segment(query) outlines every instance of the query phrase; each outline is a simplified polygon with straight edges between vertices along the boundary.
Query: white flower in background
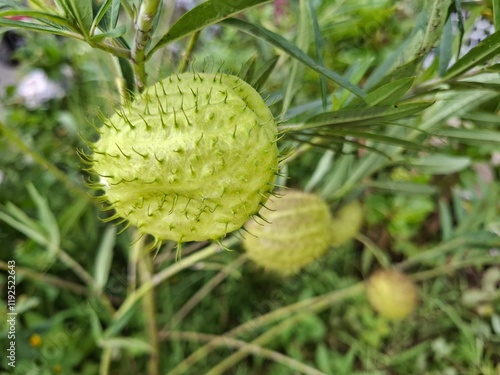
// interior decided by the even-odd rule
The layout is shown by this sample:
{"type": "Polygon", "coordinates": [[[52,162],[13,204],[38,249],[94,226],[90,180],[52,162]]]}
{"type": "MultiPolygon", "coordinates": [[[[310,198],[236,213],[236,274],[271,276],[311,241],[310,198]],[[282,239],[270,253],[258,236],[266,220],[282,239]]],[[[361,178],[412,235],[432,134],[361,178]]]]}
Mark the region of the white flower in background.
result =
{"type": "Polygon", "coordinates": [[[16,90],[16,94],[23,102],[26,107],[30,109],[34,109],[53,99],[58,99],[64,97],[65,93],[64,89],[59,85],[48,77],[46,73],[41,69],[36,69],[27,74],[19,83],[16,90]]]}

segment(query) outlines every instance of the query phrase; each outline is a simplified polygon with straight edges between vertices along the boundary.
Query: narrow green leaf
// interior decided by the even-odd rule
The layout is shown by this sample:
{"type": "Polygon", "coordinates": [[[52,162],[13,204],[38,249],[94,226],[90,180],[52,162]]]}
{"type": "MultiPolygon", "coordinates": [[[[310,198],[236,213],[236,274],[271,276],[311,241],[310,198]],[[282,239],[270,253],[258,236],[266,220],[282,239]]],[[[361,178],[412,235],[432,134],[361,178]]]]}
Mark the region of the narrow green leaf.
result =
{"type": "Polygon", "coordinates": [[[32,31],[41,32],[64,36],[79,39],[80,35],[66,30],[53,27],[45,25],[37,24],[29,22],[20,21],[4,18],[0,18],[0,26],[9,28],[30,30],[32,31]]]}
{"type": "Polygon", "coordinates": [[[307,183],[304,189],[307,192],[312,191],[317,185],[331,169],[335,153],[328,149],[323,155],[315,169],[315,170],[311,177],[307,183]]]}
{"type": "Polygon", "coordinates": [[[174,41],[219,22],[246,9],[272,1],[270,0],[242,0],[234,2],[227,0],[207,0],[183,15],[176,22],[167,32],[150,50],[147,54],[148,60],[153,53],[162,47],[174,41]]]}
{"type": "MultiPolygon", "coordinates": [[[[323,40],[315,8],[312,2],[309,2],[310,11],[313,24],[314,35],[316,55],[316,59],[319,65],[324,66],[322,57],[323,47],[323,40]]],[[[327,110],[328,93],[327,92],[327,84],[324,76],[320,74],[319,80],[323,111],[327,110]]]]}
{"type": "Polygon", "coordinates": [[[90,38],[91,41],[96,43],[100,42],[106,38],[116,38],[120,37],[125,34],[126,30],[126,26],[125,25],[121,25],[121,26],[111,30],[98,34],[95,35],[90,38]]]}
{"type": "MultiPolygon", "coordinates": [[[[102,20],[106,14],[108,9],[111,5],[114,0],[105,0],[102,4],[93,20],[92,24],[90,28],[90,32],[89,33],[91,37],[95,35],[94,34],[95,30],[102,20]]],[[[109,30],[113,28],[107,27],[106,26],[106,30],[109,30]]]]}
{"type": "Polygon", "coordinates": [[[332,132],[325,132],[317,133],[313,134],[318,137],[338,136],[351,137],[355,137],[360,139],[371,140],[377,143],[383,143],[397,145],[408,149],[421,150],[426,148],[426,147],[418,143],[413,142],[398,138],[385,135],[361,131],[357,131],[352,129],[341,129],[335,128],[330,131],[332,132]]]}
{"type": "Polygon", "coordinates": [[[366,93],[358,87],[354,85],[344,77],[337,73],[327,69],[320,65],[293,44],[288,41],[279,35],[268,30],[260,26],[237,19],[227,19],[221,22],[222,24],[234,27],[239,29],[265,41],[284,51],[292,57],[298,60],[310,68],[360,97],[365,97],[366,93]]]}
{"type": "Polygon", "coordinates": [[[37,11],[31,10],[18,9],[14,10],[10,10],[0,11],[0,18],[8,16],[24,16],[33,18],[42,21],[47,20],[52,22],[58,25],[66,27],[70,29],[74,26],[64,18],[53,14],[37,11]]]}
{"type": "Polygon", "coordinates": [[[93,19],[92,0],[64,0],[67,1],[67,5],[70,10],[73,17],[79,26],[80,30],[87,40],[92,26],[93,19]]]}
{"type": "Polygon", "coordinates": [[[49,243],[48,249],[51,254],[55,255],[59,249],[60,243],[60,234],[58,225],[57,221],[50,208],[46,199],[43,198],[32,184],[29,184],[27,187],[29,194],[36,205],[40,222],[47,234],[49,243]]]}
{"type": "Polygon", "coordinates": [[[401,100],[405,93],[412,87],[415,77],[407,77],[391,82],[380,87],[369,93],[365,98],[366,103],[370,106],[381,105],[392,105],[396,103],[401,100]]]}
{"type": "Polygon", "coordinates": [[[440,225],[441,235],[442,241],[448,241],[452,239],[453,233],[453,220],[450,208],[443,198],[439,198],[439,213],[440,225]]]}
{"type": "Polygon", "coordinates": [[[493,19],[495,30],[500,30],[500,2],[498,1],[492,1],[493,15],[493,19]]]}
{"type": "Polygon", "coordinates": [[[419,113],[433,104],[432,102],[421,102],[417,103],[402,104],[397,106],[379,106],[361,109],[345,109],[334,112],[323,113],[310,118],[304,126],[300,126],[300,129],[308,129],[322,126],[345,125],[374,125],[381,122],[388,121],[392,121],[419,113]]]}
{"type": "Polygon", "coordinates": [[[252,55],[244,64],[238,74],[239,78],[240,78],[246,82],[252,82],[255,72],[257,59],[257,55],[252,55]]]}
{"type": "Polygon", "coordinates": [[[94,275],[95,285],[98,292],[102,291],[106,284],[108,280],[113,256],[113,250],[116,238],[116,226],[109,226],[104,233],[96,255],[94,266],[94,275]]]}
{"type": "Polygon", "coordinates": [[[482,144],[487,143],[500,143],[500,132],[483,130],[477,129],[458,129],[450,128],[448,129],[444,129],[437,132],[437,135],[459,139],[466,143],[482,144]]]}
{"type": "Polygon", "coordinates": [[[274,56],[263,64],[255,73],[253,80],[252,79],[251,84],[256,90],[260,90],[265,84],[270,75],[274,69],[279,59],[279,56],[274,56]]]}
{"type": "Polygon", "coordinates": [[[364,184],[368,187],[382,190],[389,191],[393,193],[415,195],[415,194],[428,195],[433,195],[439,192],[436,187],[423,184],[401,181],[369,181],[364,184]]]}
{"type": "Polygon", "coordinates": [[[447,16],[448,12],[447,11],[451,4],[451,0],[433,0],[431,1],[426,1],[425,4],[430,8],[426,9],[430,17],[429,18],[425,30],[422,43],[419,54],[427,54],[435,45],[439,39],[441,35],[441,31],[445,23],[447,16]]]}
{"type": "MultiPolygon", "coordinates": [[[[282,121],[292,102],[295,95],[302,85],[302,77],[304,73],[304,66],[297,60],[292,60],[292,62],[288,72],[286,81],[284,85],[281,113],[279,117],[282,121]]],[[[298,11],[299,15],[297,22],[297,28],[296,37],[294,45],[297,48],[302,50],[307,49],[311,42],[310,31],[311,27],[310,23],[311,19],[309,12],[310,8],[306,5],[308,0],[299,0],[299,7],[298,11]]]]}
{"type": "Polygon", "coordinates": [[[113,338],[103,339],[101,342],[101,346],[110,348],[115,349],[124,349],[130,352],[135,355],[143,354],[151,352],[152,348],[150,344],[143,340],[135,338],[128,338],[122,337],[120,338],[113,338]]]}
{"type": "Polygon", "coordinates": [[[48,242],[44,234],[30,226],[16,220],[12,217],[0,211],[0,220],[4,221],[9,225],[25,235],[32,240],[37,243],[43,246],[47,246],[48,242]]]}
{"type": "Polygon", "coordinates": [[[469,157],[461,156],[456,156],[441,154],[434,154],[426,157],[414,158],[408,161],[411,165],[418,168],[422,173],[435,174],[449,174],[458,172],[465,169],[471,165],[471,160],[469,157]]]}
{"type": "Polygon", "coordinates": [[[456,15],[457,13],[458,21],[457,25],[459,34],[458,46],[457,55],[456,54],[457,59],[460,57],[461,47],[463,43],[463,37],[465,32],[464,23],[464,12],[462,11],[461,4],[461,0],[454,0],[453,4],[456,15]]]}
{"type": "Polygon", "coordinates": [[[465,55],[460,59],[448,70],[443,78],[447,80],[460,75],[474,67],[481,65],[490,59],[500,54],[500,30],[492,34],[482,41],[475,47],[473,48],[465,55]]]}
{"type": "Polygon", "coordinates": [[[452,57],[453,41],[453,31],[452,18],[450,17],[446,23],[444,27],[439,46],[439,66],[438,70],[439,76],[443,77],[450,63],[452,57]]]}

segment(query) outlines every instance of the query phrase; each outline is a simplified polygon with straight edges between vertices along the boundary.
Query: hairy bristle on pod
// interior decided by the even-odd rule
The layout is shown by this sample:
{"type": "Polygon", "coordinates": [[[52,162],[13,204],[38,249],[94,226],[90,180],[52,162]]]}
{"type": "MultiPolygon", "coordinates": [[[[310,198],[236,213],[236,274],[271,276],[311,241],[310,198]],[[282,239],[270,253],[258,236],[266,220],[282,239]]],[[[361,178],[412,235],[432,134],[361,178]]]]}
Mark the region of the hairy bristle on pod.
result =
{"type": "Polygon", "coordinates": [[[242,226],[267,200],[273,188],[278,167],[277,126],[272,114],[256,90],[237,77],[224,74],[194,73],[190,72],[171,76],[148,88],[131,103],[126,105],[105,121],[100,138],[93,146],[93,171],[99,176],[100,186],[117,214],[139,228],[144,233],[150,234],[161,240],[188,241],[217,240],[242,226]]]}

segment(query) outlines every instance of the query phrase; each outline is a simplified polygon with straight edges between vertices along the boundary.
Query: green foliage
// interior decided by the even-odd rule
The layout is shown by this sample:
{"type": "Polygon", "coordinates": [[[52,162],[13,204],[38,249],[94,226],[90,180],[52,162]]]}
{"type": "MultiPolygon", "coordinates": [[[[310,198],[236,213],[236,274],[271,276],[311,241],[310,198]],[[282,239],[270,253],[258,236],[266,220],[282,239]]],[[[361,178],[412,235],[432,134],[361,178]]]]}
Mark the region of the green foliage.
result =
{"type": "MultiPolygon", "coordinates": [[[[27,2],[0,0],[0,36],[8,30],[20,33],[25,43],[16,53],[20,76],[38,68],[65,93],[31,105],[16,85],[6,88],[0,103],[0,269],[0,284],[8,285],[8,260],[16,261],[16,369],[9,368],[6,356],[0,357],[0,374],[171,374],[458,374],[498,374],[500,331],[499,254],[500,243],[499,124],[500,11],[497,1],[407,0],[312,1],[212,0],[197,3],[189,11],[174,2],[147,0],[32,0],[27,2]],[[218,243],[193,242],[182,245],[182,258],[176,261],[175,243],[169,242],[154,250],[152,238],[140,236],[138,230],[105,223],[112,214],[100,212],[99,195],[85,185],[89,177],[79,153],[90,153],[87,144],[98,139],[98,129],[114,109],[160,79],[186,70],[234,73],[260,91],[279,123],[281,160],[279,183],[319,194],[327,201],[333,214],[352,200],[363,200],[366,223],[357,238],[331,251],[296,274],[285,277],[264,271],[245,257],[239,238],[252,234],[237,232],[218,243]],[[409,275],[420,287],[420,305],[408,319],[390,323],[371,309],[364,295],[364,281],[378,268],[394,268],[409,275]],[[487,31],[474,46],[479,21],[495,25],[497,32],[487,31]]],[[[7,320],[0,321],[0,348],[7,348],[7,320]]],[[[0,312],[6,317],[8,304],[0,303],[0,312]]]]}

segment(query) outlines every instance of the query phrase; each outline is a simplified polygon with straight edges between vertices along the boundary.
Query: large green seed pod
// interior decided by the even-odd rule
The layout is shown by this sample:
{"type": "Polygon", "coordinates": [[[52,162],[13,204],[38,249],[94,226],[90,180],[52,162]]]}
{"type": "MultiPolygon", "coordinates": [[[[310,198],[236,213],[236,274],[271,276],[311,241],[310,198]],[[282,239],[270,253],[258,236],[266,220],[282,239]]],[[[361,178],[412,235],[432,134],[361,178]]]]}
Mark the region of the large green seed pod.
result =
{"type": "Polygon", "coordinates": [[[117,212],[114,218],[124,218],[141,230],[161,240],[188,241],[216,240],[241,227],[266,201],[273,188],[278,161],[276,122],[262,98],[252,87],[237,77],[225,74],[186,73],[171,76],[146,89],[142,94],[107,120],[101,130],[101,139],[94,144],[93,169],[98,176],[106,198],[117,212]]]}
{"type": "Polygon", "coordinates": [[[382,316],[391,320],[400,320],[410,315],[414,310],[417,304],[417,288],[413,282],[406,275],[394,270],[378,270],[369,279],[366,285],[366,291],[369,302],[374,309],[382,316]]]}
{"type": "Polygon", "coordinates": [[[246,235],[243,243],[249,257],[264,268],[286,274],[295,272],[326,252],[330,245],[331,239],[331,218],[328,205],[318,196],[297,191],[289,191],[279,198],[272,198],[260,212],[268,222],[258,223],[252,220],[245,225],[245,229],[250,233],[246,235]]]}

